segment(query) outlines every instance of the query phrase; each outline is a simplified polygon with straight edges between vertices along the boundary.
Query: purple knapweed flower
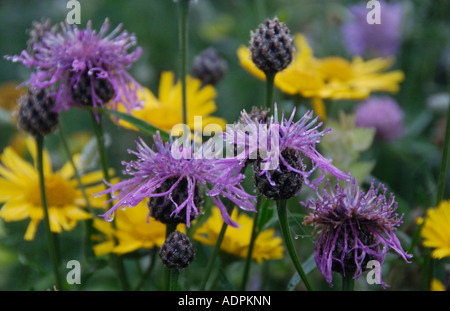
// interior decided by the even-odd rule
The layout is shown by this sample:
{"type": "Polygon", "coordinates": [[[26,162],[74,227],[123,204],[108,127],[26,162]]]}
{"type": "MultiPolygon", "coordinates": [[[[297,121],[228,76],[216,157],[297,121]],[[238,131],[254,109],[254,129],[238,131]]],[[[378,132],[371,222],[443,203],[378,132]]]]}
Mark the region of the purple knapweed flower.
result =
{"type": "MultiPolygon", "coordinates": [[[[375,259],[381,266],[389,249],[393,249],[407,262],[412,256],[403,250],[395,232],[402,222],[402,217],[395,213],[398,205],[393,194],[387,199],[387,188],[380,182],[376,188],[373,180],[368,191],[364,192],[353,178],[342,187],[338,184],[333,188],[329,182],[321,193],[316,191],[317,197],[315,201],[310,200],[305,203],[301,202],[309,212],[304,221],[305,225],[314,225],[318,235],[314,248],[314,256],[317,266],[328,282],[332,287],[332,272],[341,273],[345,276],[352,275],[354,279],[358,278],[367,267],[368,262],[375,259]]],[[[384,287],[388,286],[381,279],[381,270],[380,272],[380,284],[384,287]]]]}
{"type": "Polygon", "coordinates": [[[403,11],[400,3],[394,3],[390,4],[379,1],[380,5],[380,23],[369,24],[367,20],[367,16],[372,9],[366,7],[366,3],[358,4],[349,8],[351,15],[350,19],[344,23],[341,30],[343,35],[345,45],[348,51],[354,55],[368,55],[382,57],[396,55],[401,43],[401,23],[403,11]]]}
{"type": "Polygon", "coordinates": [[[246,160],[254,160],[253,165],[255,184],[259,191],[271,200],[285,200],[297,194],[301,189],[303,182],[310,187],[317,189],[324,179],[326,172],[340,179],[348,179],[348,174],[342,172],[331,164],[332,160],[324,158],[317,150],[316,146],[320,141],[322,136],[332,129],[327,129],[323,131],[318,130],[322,122],[317,123],[318,117],[313,118],[313,112],[309,111],[299,120],[294,123],[295,108],[289,119],[284,118],[284,111],[279,122],[278,117],[277,106],[275,106],[274,116],[266,119],[265,123],[257,118],[252,117],[244,110],[241,114],[240,123],[233,126],[227,126],[224,138],[228,146],[233,146],[237,158],[246,160]],[[314,179],[310,180],[312,175],[318,168],[322,173],[314,179]],[[308,164],[310,164],[310,169],[306,170],[308,164]]]}
{"type": "Polygon", "coordinates": [[[201,211],[203,200],[203,191],[208,195],[219,209],[225,222],[232,227],[240,226],[231,219],[223,202],[222,197],[227,199],[244,210],[255,211],[255,197],[247,194],[241,184],[245,176],[240,173],[242,165],[238,159],[218,157],[220,146],[215,151],[208,154],[205,150],[212,150],[209,140],[199,148],[195,148],[194,143],[189,144],[189,137],[180,145],[179,139],[169,142],[163,142],[158,132],[154,137],[155,150],[151,149],[141,138],[137,143],[137,151],[128,151],[137,156],[137,160],[122,163],[125,167],[123,174],[132,176],[115,184],[108,184],[108,189],[97,194],[111,194],[110,202],[114,202],[114,206],[101,216],[110,221],[119,207],[134,207],[146,198],[150,198],[149,203],[149,215],[164,223],[178,224],[184,221],[189,228],[191,220],[196,218],[201,211]]]}
{"type": "Polygon", "coordinates": [[[54,28],[47,30],[43,29],[38,41],[33,42],[31,47],[14,56],[6,56],[10,61],[23,63],[26,67],[35,69],[26,83],[32,87],[40,89],[47,88],[51,89],[56,102],[54,111],[59,112],[75,105],[87,105],[95,107],[102,107],[109,103],[112,109],[116,109],[119,103],[126,102],[128,111],[141,105],[137,93],[140,86],[126,70],[141,56],[142,50],[139,46],[131,52],[127,51],[138,43],[134,34],[122,30],[122,23],[107,35],[110,24],[107,18],[98,33],[92,27],[92,23],[88,21],[86,29],[78,29],[76,25],[60,24],[61,30],[56,32],[54,28]]]}
{"type": "Polygon", "coordinates": [[[404,133],[404,124],[403,120],[404,116],[404,112],[395,100],[388,96],[373,96],[362,102],[355,107],[356,114],[355,125],[359,127],[371,128],[375,128],[375,139],[386,142],[390,142],[398,139],[402,137],[404,133]]]}

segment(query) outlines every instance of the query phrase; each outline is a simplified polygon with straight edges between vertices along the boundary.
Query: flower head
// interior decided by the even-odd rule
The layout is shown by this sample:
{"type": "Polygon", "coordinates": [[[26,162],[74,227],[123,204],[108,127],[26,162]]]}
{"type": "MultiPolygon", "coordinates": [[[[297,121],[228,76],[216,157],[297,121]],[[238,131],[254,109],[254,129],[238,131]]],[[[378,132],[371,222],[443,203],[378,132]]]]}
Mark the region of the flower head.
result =
{"type": "Polygon", "coordinates": [[[439,203],[438,208],[428,208],[426,215],[425,220],[421,219],[423,226],[421,230],[421,235],[424,239],[423,246],[433,248],[432,256],[437,259],[441,259],[446,257],[450,257],[450,200],[444,200],[439,203]]]}
{"type": "Polygon", "coordinates": [[[225,75],[227,71],[227,62],[223,59],[220,56],[214,48],[208,48],[195,57],[193,65],[191,70],[192,76],[196,78],[201,80],[203,85],[215,85],[221,81],[225,75]]]}
{"type": "Polygon", "coordinates": [[[349,8],[351,18],[343,24],[342,31],[346,48],[350,52],[355,55],[373,54],[377,56],[388,56],[396,54],[401,42],[401,33],[402,7],[400,3],[390,3],[381,2],[381,8],[383,13],[381,23],[368,24],[367,19],[368,10],[365,4],[359,4],[349,8]]]}
{"type": "Polygon", "coordinates": [[[323,122],[316,124],[319,117],[313,118],[313,112],[309,111],[299,120],[294,123],[295,109],[288,120],[282,112],[281,120],[278,120],[278,114],[276,104],[274,117],[270,118],[266,124],[259,122],[244,110],[241,115],[241,123],[236,127],[227,127],[224,137],[228,144],[235,144],[237,151],[237,159],[256,159],[253,164],[255,181],[257,188],[271,200],[286,199],[298,193],[303,182],[307,185],[315,189],[321,184],[327,172],[340,179],[347,179],[348,175],[342,172],[331,164],[332,160],[324,158],[317,150],[316,146],[320,141],[322,136],[331,130],[318,131],[323,122]],[[309,179],[317,168],[321,170],[321,175],[313,180],[309,179]],[[311,168],[306,170],[307,161],[311,162],[311,168]]]}
{"type": "Polygon", "coordinates": [[[5,57],[15,62],[20,62],[29,68],[33,67],[37,70],[33,72],[28,82],[31,86],[38,89],[51,87],[55,94],[55,110],[59,111],[67,109],[74,105],[91,105],[95,107],[104,106],[109,102],[114,109],[123,98],[127,98],[127,110],[140,106],[136,92],[140,86],[126,70],[141,56],[141,48],[137,48],[129,54],[128,49],[136,45],[136,37],[126,31],[121,32],[122,24],[115,28],[111,33],[107,34],[110,25],[107,18],[98,33],[92,29],[92,23],[88,21],[86,29],[78,29],[76,25],[61,24],[60,32],[45,30],[39,40],[32,45],[33,53],[25,50],[18,55],[5,57]]]}
{"type": "Polygon", "coordinates": [[[291,62],[293,58],[293,48],[292,39],[290,35],[290,31],[284,23],[280,23],[277,17],[271,20],[267,19],[264,24],[260,24],[258,29],[251,33],[250,48],[251,58],[254,64],[267,75],[268,74],[275,74],[286,68],[291,62]]]}
{"type": "MultiPolygon", "coordinates": [[[[236,256],[240,258],[246,258],[250,243],[251,238],[252,218],[244,213],[238,214],[237,209],[234,209],[230,217],[242,225],[242,229],[234,228],[228,228],[225,233],[221,246],[221,250],[225,252],[236,256]]],[[[252,258],[261,264],[264,260],[279,259],[283,258],[283,252],[284,250],[281,237],[276,237],[273,228],[259,232],[254,242],[254,249],[252,253],[252,258]]],[[[214,209],[211,215],[206,222],[195,230],[194,239],[207,245],[214,246],[217,242],[223,221],[218,210],[214,209]]]]}
{"type": "Polygon", "coordinates": [[[385,142],[393,141],[401,137],[404,133],[404,121],[403,123],[404,112],[395,100],[388,96],[379,96],[377,97],[372,97],[362,102],[356,106],[356,116],[355,125],[360,127],[369,128],[375,128],[375,138],[381,141],[387,141],[385,142]]]}
{"type": "MultiPolygon", "coordinates": [[[[353,274],[354,279],[359,277],[370,260],[376,260],[382,265],[389,249],[393,249],[407,262],[412,256],[403,250],[397,237],[394,232],[402,222],[402,217],[395,213],[398,205],[392,193],[389,200],[386,196],[388,189],[380,183],[376,188],[373,180],[368,191],[364,193],[354,178],[342,187],[338,184],[333,188],[330,183],[321,192],[317,191],[317,199],[302,203],[309,211],[309,215],[305,217],[304,224],[309,225],[314,225],[319,234],[314,246],[314,255],[317,266],[328,282],[332,287],[332,272],[338,272],[344,275],[353,274]]],[[[381,286],[387,286],[383,281],[381,286]]]]}
{"type": "MultiPolygon", "coordinates": [[[[195,219],[200,214],[203,201],[202,192],[206,193],[218,207],[225,222],[234,227],[239,226],[229,216],[220,196],[227,198],[245,210],[254,211],[254,197],[246,193],[240,184],[244,177],[240,172],[241,166],[240,162],[233,158],[217,159],[213,154],[203,155],[194,152],[194,142],[191,147],[188,143],[189,136],[181,146],[179,140],[164,143],[158,133],[154,138],[154,151],[141,139],[137,143],[137,151],[129,151],[137,156],[137,160],[124,163],[125,167],[124,174],[132,176],[114,185],[109,185],[108,189],[98,194],[110,193],[113,201],[117,201],[112,208],[102,215],[107,220],[111,220],[116,210],[123,206],[130,207],[137,206],[144,198],[149,198],[149,215],[163,221],[178,223],[185,222],[189,228],[191,219],[195,219]]],[[[210,140],[202,145],[201,152],[213,149],[207,144],[210,140]]]]}
{"type": "MultiPolygon", "coordinates": [[[[0,203],[5,203],[0,211],[0,217],[7,221],[18,221],[30,218],[31,220],[25,234],[25,240],[33,240],[39,223],[44,217],[44,210],[41,204],[39,174],[35,167],[16,154],[11,147],[7,147],[1,156],[0,175],[0,203]]],[[[48,152],[44,150],[43,162],[47,199],[49,210],[50,228],[52,232],[60,233],[64,230],[68,231],[74,228],[78,221],[91,218],[93,216],[82,208],[87,204],[75,178],[75,173],[70,163],[65,164],[59,171],[53,172],[51,166],[51,162],[48,152]]],[[[102,172],[92,172],[82,176],[81,179],[87,192],[96,192],[105,188],[101,183],[102,172]]],[[[27,139],[27,146],[34,160],[36,156],[36,147],[33,139],[27,139]]],[[[99,208],[103,207],[103,200],[92,198],[89,203],[92,207],[99,208]]]]}
{"type": "MultiPolygon", "coordinates": [[[[132,115],[149,123],[163,130],[169,131],[173,130],[175,126],[182,123],[182,98],[181,81],[175,82],[174,72],[166,71],[161,74],[158,93],[156,97],[154,93],[145,87],[137,93],[139,97],[143,102],[143,107],[140,109],[133,109],[131,112],[132,115]]],[[[202,82],[198,79],[188,76],[186,80],[187,88],[187,124],[189,128],[199,132],[203,129],[199,125],[204,127],[210,124],[217,124],[222,130],[225,126],[225,120],[211,115],[217,108],[215,100],[217,94],[215,88],[211,85],[206,85],[202,87],[202,82]],[[195,116],[202,116],[200,125],[195,122],[195,116]]],[[[119,124],[124,127],[133,129],[134,127],[129,123],[119,120],[119,124]]],[[[119,107],[120,110],[126,109],[122,104],[119,107]]]]}

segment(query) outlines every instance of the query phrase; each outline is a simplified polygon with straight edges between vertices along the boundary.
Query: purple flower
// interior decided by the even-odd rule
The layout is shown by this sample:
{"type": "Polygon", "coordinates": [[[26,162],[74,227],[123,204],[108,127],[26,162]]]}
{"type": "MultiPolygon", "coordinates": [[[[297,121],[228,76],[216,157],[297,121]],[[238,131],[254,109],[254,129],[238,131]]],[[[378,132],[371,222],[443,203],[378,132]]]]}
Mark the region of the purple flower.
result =
{"type": "MultiPolygon", "coordinates": [[[[332,272],[338,272],[344,275],[353,274],[354,279],[358,278],[371,260],[375,260],[382,264],[389,249],[393,249],[407,262],[412,256],[403,250],[397,237],[394,232],[402,222],[402,217],[395,213],[398,205],[393,194],[386,198],[387,188],[380,182],[376,188],[373,180],[367,193],[363,191],[353,178],[342,187],[337,184],[334,189],[329,182],[323,190],[321,195],[317,190],[317,199],[306,203],[300,202],[309,210],[309,215],[305,217],[304,224],[315,226],[315,230],[319,231],[314,250],[314,255],[317,266],[328,282],[332,287],[332,272]]],[[[383,287],[388,285],[380,280],[383,287]]]]}
{"type": "Polygon", "coordinates": [[[98,33],[93,29],[90,20],[86,29],[78,29],[76,25],[61,24],[61,31],[45,31],[38,41],[33,43],[31,51],[24,50],[18,55],[5,57],[14,62],[21,62],[28,68],[32,67],[36,68],[27,82],[34,88],[52,88],[56,100],[55,111],[65,110],[72,106],[81,104],[101,107],[110,102],[113,109],[116,109],[119,102],[126,101],[128,110],[141,106],[136,93],[140,86],[127,71],[143,52],[139,46],[132,52],[127,51],[137,44],[135,36],[125,31],[121,31],[122,25],[117,26],[113,31],[107,34],[110,25],[107,18],[98,33]]]}
{"type": "Polygon", "coordinates": [[[375,138],[380,141],[390,142],[400,138],[404,133],[404,122],[403,124],[404,112],[394,99],[388,96],[379,96],[377,97],[371,97],[357,105],[355,109],[356,111],[356,116],[355,125],[360,127],[375,128],[376,130],[375,138]]]}
{"type": "Polygon", "coordinates": [[[372,54],[376,56],[389,56],[397,53],[401,40],[401,33],[402,7],[400,3],[388,4],[380,1],[380,24],[369,24],[367,21],[367,15],[371,9],[366,7],[366,3],[356,5],[349,8],[352,18],[342,25],[342,32],[345,44],[349,52],[355,55],[372,54]]]}
{"type": "Polygon", "coordinates": [[[132,177],[121,181],[114,185],[108,184],[109,188],[99,194],[111,194],[114,206],[101,216],[110,221],[119,207],[133,207],[140,203],[144,198],[149,198],[149,215],[165,223],[178,223],[185,222],[189,228],[191,219],[195,219],[201,211],[202,197],[202,192],[205,191],[219,209],[225,222],[234,228],[239,225],[231,219],[221,198],[222,197],[229,199],[234,204],[247,211],[254,211],[255,197],[247,194],[241,185],[244,175],[240,173],[242,166],[239,160],[231,158],[219,158],[213,154],[206,155],[205,150],[211,150],[210,140],[202,145],[201,153],[194,152],[195,144],[189,145],[189,137],[180,145],[178,140],[164,143],[158,133],[154,138],[154,145],[157,150],[152,150],[141,138],[137,144],[137,151],[128,151],[137,156],[137,160],[122,163],[126,166],[123,173],[132,177]]]}
{"type": "Polygon", "coordinates": [[[244,110],[241,114],[241,122],[233,127],[227,127],[224,138],[228,145],[235,146],[237,153],[237,159],[254,160],[253,164],[255,183],[258,189],[270,199],[276,200],[287,199],[297,194],[300,190],[303,182],[315,190],[323,182],[326,172],[340,179],[348,179],[348,174],[342,172],[331,164],[332,160],[324,158],[317,150],[316,146],[320,141],[323,135],[331,130],[318,131],[323,122],[317,123],[318,117],[313,119],[313,112],[309,111],[298,121],[294,123],[295,108],[289,119],[284,118],[284,111],[279,122],[276,104],[274,116],[267,120],[267,125],[252,117],[244,110]],[[315,179],[310,180],[312,175],[318,169],[322,172],[315,179]],[[310,164],[310,169],[306,171],[307,163],[310,164]]]}

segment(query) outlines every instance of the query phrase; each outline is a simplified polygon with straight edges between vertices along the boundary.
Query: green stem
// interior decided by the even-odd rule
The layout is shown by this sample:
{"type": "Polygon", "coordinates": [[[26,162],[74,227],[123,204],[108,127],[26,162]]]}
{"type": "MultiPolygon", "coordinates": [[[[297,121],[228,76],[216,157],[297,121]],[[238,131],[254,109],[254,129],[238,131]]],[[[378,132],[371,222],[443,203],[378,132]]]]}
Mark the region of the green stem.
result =
{"type": "Polygon", "coordinates": [[[274,112],[273,92],[274,86],[274,82],[275,74],[266,74],[266,91],[265,100],[266,100],[265,104],[266,108],[270,108],[271,113],[273,114],[274,112]]]}
{"type": "Polygon", "coordinates": [[[292,239],[289,226],[287,212],[286,200],[276,200],[279,222],[284,241],[291,259],[300,277],[308,290],[312,290],[312,287],[311,287],[304,271],[302,267],[296,252],[292,239]]]}
{"type": "Polygon", "coordinates": [[[347,276],[342,275],[342,290],[345,291],[353,291],[354,289],[354,281],[355,281],[351,275],[349,274],[345,275],[347,276]]]}
{"type": "Polygon", "coordinates": [[[218,254],[220,250],[221,245],[226,232],[227,227],[229,226],[224,222],[222,225],[219,235],[207,265],[205,274],[200,287],[200,290],[203,291],[205,290],[207,282],[211,273],[213,267],[218,254]]]}
{"type": "MultiPolygon", "coordinates": [[[[87,209],[91,215],[95,215],[95,214],[91,205],[84,186],[81,180],[81,178],[76,165],[73,160],[71,152],[68,144],[67,139],[63,130],[60,125],[59,129],[60,139],[69,161],[74,171],[74,175],[76,179],[85,201],[87,209]]],[[[85,245],[84,249],[86,253],[88,258],[92,258],[93,254],[92,243],[90,238],[93,231],[92,228],[92,219],[89,219],[84,222],[85,226],[85,245]]]]}
{"type": "Polygon", "coordinates": [[[180,75],[182,91],[182,120],[183,124],[188,124],[187,107],[186,85],[187,65],[188,38],[188,25],[187,21],[189,6],[190,1],[186,0],[178,0],[179,10],[179,35],[180,69],[180,75]]]}
{"type": "Polygon", "coordinates": [[[258,195],[256,205],[256,211],[253,216],[253,223],[251,235],[250,242],[246,258],[241,286],[241,290],[244,291],[246,287],[248,280],[252,258],[253,251],[256,238],[259,232],[258,232],[257,228],[258,224],[258,220],[260,213],[260,209],[263,199],[262,195],[258,195]]]}
{"type": "MultiPolygon", "coordinates": [[[[101,167],[103,172],[104,178],[109,184],[111,180],[109,173],[109,168],[105,146],[105,141],[103,128],[102,123],[102,115],[100,114],[96,118],[94,111],[90,111],[94,131],[96,136],[99,154],[101,167]]],[[[117,255],[112,253],[110,255],[110,259],[112,262],[112,264],[116,270],[123,290],[129,290],[130,287],[129,284],[122,259],[117,255]]],[[[108,200],[111,200],[111,195],[108,193],[108,200]]],[[[113,207],[112,206],[112,202],[109,203],[109,208],[113,207]]],[[[115,222],[112,222],[113,227],[115,228],[115,222]]]]}
{"type": "Polygon", "coordinates": [[[443,198],[445,190],[446,183],[447,177],[447,172],[449,164],[450,142],[450,105],[447,110],[447,114],[446,127],[445,136],[442,153],[441,166],[438,182],[438,189],[436,203],[436,207],[440,203],[443,198]]]}
{"type": "Polygon", "coordinates": [[[45,228],[49,250],[56,286],[57,290],[63,290],[63,284],[59,270],[59,266],[61,261],[60,257],[58,244],[56,235],[51,232],[47,199],[45,185],[45,180],[43,164],[43,149],[44,139],[41,135],[36,137],[37,149],[37,167],[39,174],[41,200],[44,211],[44,218],[45,228]]]}

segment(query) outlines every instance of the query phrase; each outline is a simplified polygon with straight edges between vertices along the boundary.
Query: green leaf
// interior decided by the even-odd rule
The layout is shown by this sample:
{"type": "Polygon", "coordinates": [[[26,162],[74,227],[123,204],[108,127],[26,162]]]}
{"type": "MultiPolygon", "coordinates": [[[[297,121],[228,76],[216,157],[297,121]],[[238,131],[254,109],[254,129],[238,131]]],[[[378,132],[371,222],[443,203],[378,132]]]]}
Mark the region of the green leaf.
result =
{"type": "MultiPolygon", "coordinates": [[[[314,255],[311,255],[305,262],[302,266],[303,269],[306,275],[307,275],[313,271],[317,267],[315,262],[314,255]]],[[[293,291],[297,285],[298,286],[301,282],[301,279],[298,273],[296,272],[292,277],[287,286],[287,290],[289,291],[293,291]]]]}
{"type": "Polygon", "coordinates": [[[130,123],[141,131],[151,136],[152,136],[159,132],[161,137],[164,141],[170,141],[170,134],[167,132],[141,119],[135,117],[127,113],[121,112],[119,111],[100,108],[93,109],[106,114],[112,115],[125,121],[130,123]]]}

